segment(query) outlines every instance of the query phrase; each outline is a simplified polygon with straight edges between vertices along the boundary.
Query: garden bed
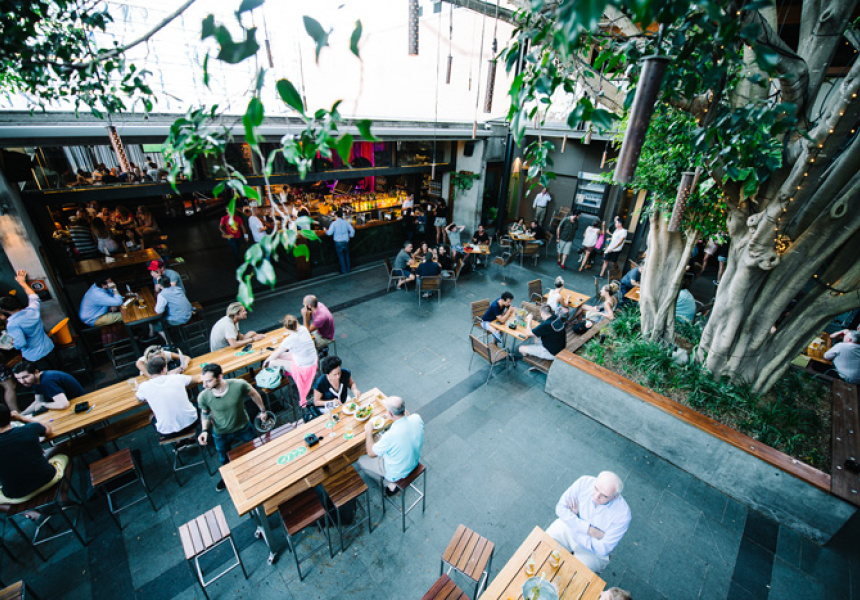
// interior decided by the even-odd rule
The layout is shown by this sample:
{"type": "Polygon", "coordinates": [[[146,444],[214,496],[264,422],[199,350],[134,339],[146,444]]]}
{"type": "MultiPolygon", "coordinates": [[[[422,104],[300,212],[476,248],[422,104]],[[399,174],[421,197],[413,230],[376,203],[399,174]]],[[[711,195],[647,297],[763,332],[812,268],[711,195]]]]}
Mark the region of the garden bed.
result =
{"type": "MultiPolygon", "coordinates": [[[[639,311],[628,309],[618,313],[615,320],[604,330],[606,334],[602,342],[596,339],[585,345],[579,353],[582,357],[690,408],[720,423],[826,473],[831,470],[831,406],[828,386],[796,370],[789,370],[767,395],[752,394],[748,386],[713,380],[708,373],[696,364],[680,365],[675,362],[670,351],[659,344],[642,339],[639,326],[639,311]]],[[[702,332],[698,326],[685,323],[678,326],[676,341],[679,347],[694,349],[702,332]]]]}

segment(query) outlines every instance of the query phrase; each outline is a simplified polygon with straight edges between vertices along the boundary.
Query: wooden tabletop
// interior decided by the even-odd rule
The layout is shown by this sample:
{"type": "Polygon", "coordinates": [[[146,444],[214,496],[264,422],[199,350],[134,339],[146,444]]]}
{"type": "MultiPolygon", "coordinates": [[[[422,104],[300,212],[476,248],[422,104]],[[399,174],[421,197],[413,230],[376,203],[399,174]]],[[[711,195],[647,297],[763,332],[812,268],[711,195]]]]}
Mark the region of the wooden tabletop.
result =
{"type": "Polygon", "coordinates": [[[639,302],[640,300],[640,293],[641,289],[639,286],[634,286],[624,297],[632,301],[639,302]]]}
{"type": "Polygon", "coordinates": [[[534,235],[529,233],[527,234],[515,233],[511,232],[509,235],[513,240],[518,241],[535,241],[534,235]]]}
{"type": "Polygon", "coordinates": [[[144,287],[135,291],[144,306],[140,306],[136,300],[131,302],[128,306],[121,307],[121,311],[123,316],[123,322],[127,325],[133,325],[161,318],[162,315],[156,313],[155,308],[156,302],[153,289],[148,287],[144,287]]]}
{"type": "MultiPolygon", "coordinates": [[[[590,298],[591,296],[570,290],[566,288],[562,288],[561,295],[568,303],[568,307],[577,308],[590,298]]],[[[547,293],[542,297],[547,300],[549,293],[547,293]]]]}
{"type": "MultiPolygon", "coordinates": [[[[49,438],[53,438],[86,428],[139,407],[141,403],[136,398],[134,389],[126,380],[122,382],[109,386],[70,400],[70,406],[62,410],[52,410],[35,417],[37,421],[52,428],[52,434],[49,438]],[[80,413],[74,413],[74,405],[84,401],[88,402],[90,407],[87,411],[80,413]]],[[[139,383],[144,382],[144,377],[139,377],[135,379],[139,383]]]]}
{"type": "Polygon", "coordinates": [[[86,275],[139,264],[161,259],[160,255],[152,248],[113,255],[114,262],[107,263],[103,257],[83,260],[74,263],[75,272],[79,275],[86,275]]]}
{"type": "Polygon", "coordinates": [[[512,337],[520,341],[526,341],[530,336],[526,327],[518,323],[516,329],[510,329],[507,324],[501,322],[496,319],[490,323],[490,326],[496,330],[512,337]]]}
{"type": "Polygon", "coordinates": [[[284,326],[266,333],[263,340],[252,343],[252,352],[248,353],[242,352],[242,348],[235,348],[227,347],[192,358],[189,368],[183,373],[190,376],[200,375],[205,364],[215,363],[220,365],[224,373],[229,373],[253,365],[266,359],[272,352],[269,348],[276,349],[284,338],[287,331],[284,326]]]}
{"type": "Polygon", "coordinates": [[[489,255],[490,253],[489,245],[481,245],[474,247],[475,246],[464,245],[464,252],[468,254],[476,254],[489,255]]]}
{"type": "Polygon", "coordinates": [[[545,579],[557,587],[560,600],[596,600],[607,584],[590,570],[539,527],[535,527],[523,543],[496,576],[481,596],[479,600],[523,600],[522,586],[529,577],[525,573],[525,565],[529,558],[533,556],[536,566],[535,576],[539,577],[543,572],[545,579]],[[558,549],[560,556],[559,566],[554,568],[549,563],[551,551],[558,549]]]}
{"type": "MultiPolygon", "coordinates": [[[[338,472],[350,465],[365,453],[365,423],[342,413],[342,406],[332,411],[341,418],[333,427],[327,427],[334,422],[326,415],[321,416],[222,466],[220,471],[231,498],[239,514],[244,515],[258,506],[263,506],[268,516],[277,510],[277,506],[301,492],[318,485],[330,475],[338,472]],[[306,445],[304,438],[307,433],[315,433],[321,441],[311,448],[306,445]],[[352,426],[353,438],[344,439],[348,426],[352,426]]],[[[372,402],[373,410],[371,420],[386,414],[380,400],[386,397],[375,388],[362,394],[358,401],[360,405],[372,402]]]]}

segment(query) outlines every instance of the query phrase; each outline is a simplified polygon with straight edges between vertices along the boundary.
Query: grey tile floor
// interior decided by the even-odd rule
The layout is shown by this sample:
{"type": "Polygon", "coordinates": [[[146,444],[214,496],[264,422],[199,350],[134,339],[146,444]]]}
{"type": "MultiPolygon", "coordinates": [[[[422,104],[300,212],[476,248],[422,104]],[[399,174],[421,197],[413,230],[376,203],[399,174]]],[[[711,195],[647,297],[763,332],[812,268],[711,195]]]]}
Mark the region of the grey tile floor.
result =
{"type": "MultiPolygon", "coordinates": [[[[184,472],[182,488],[172,479],[167,460],[149,431],[140,431],[122,441],[140,452],[158,511],[141,502],[122,514],[124,529],[120,532],[110,520],[99,497],[90,503],[95,519],[84,524],[91,541],[85,549],[68,537],[45,545],[50,560],[42,564],[8,527],[3,538],[20,565],[3,556],[0,577],[4,583],[23,578],[41,598],[83,599],[94,598],[203,598],[183,558],[176,527],[218,504],[222,505],[250,575],[247,581],[237,569],[208,588],[212,598],[420,598],[438,576],[439,559],[459,522],[495,541],[494,572],[500,568],[535,525],[549,526],[558,496],[579,476],[610,468],[625,480],[625,496],[633,512],[633,523],[602,576],[610,584],[630,590],[636,599],[860,598],[857,538],[860,527],[856,516],[829,546],[820,548],[708,486],[665,461],[544,393],[545,377],[519,367],[501,372],[485,384],[486,368],[472,359],[466,335],[470,302],[512,290],[518,303],[525,295],[526,281],[540,276],[546,288],[558,270],[551,258],[535,269],[512,266],[505,282],[494,267],[462,278],[456,290],[446,285],[441,302],[418,303],[414,292],[379,293],[387,282],[381,266],[260,298],[244,329],[270,329],[283,314],[299,310],[302,296],[311,290],[335,310],[338,352],[362,389],[373,387],[405,398],[409,409],[422,415],[426,423],[427,511],[410,513],[405,534],[401,532],[399,514],[389,510],[383,518],[379,496],[372,495],[373,533],[357,532],[344,554],[316,556],[307,563],[307,577],[300,583],[291,556],[283,551],[275,565],[267,565],[265,545],[255,540],[249,519],[238,516],[227,494],[214,491],[215,480],[201,469],[184,472]]],[[[590,294],[594,276],[564,273],[570,287],[590,294]]],[[[285,542],[279,522],[271,517],[278,545],[285,542]]]]}

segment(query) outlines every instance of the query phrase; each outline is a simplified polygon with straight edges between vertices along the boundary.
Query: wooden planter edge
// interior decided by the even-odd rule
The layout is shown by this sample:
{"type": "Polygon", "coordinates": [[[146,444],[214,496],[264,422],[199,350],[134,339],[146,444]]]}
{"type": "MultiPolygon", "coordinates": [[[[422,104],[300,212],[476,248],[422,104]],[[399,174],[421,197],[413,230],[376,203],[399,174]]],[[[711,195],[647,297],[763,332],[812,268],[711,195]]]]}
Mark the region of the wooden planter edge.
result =
{"type": "Polygon", "coordinates": [[[831,493],[831,476],[731,428],[695,411],[689,407],[666,397],[628,379],[617,373],[563,349],[556,358],[595,377],[688,424],[765,462],[827,493],[831,493]]]}

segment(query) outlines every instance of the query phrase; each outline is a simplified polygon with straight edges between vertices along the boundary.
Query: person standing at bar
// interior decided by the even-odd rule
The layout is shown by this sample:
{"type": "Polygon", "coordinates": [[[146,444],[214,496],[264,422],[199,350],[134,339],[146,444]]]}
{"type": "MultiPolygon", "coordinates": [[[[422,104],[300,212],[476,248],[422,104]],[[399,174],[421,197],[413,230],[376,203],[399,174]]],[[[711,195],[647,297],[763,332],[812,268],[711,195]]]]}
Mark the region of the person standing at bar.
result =
{"type": "Polygon", "coordinates": [[[37,294],[27,283],[27,273],[24,269],[16,272],[15,280],[28,296],[28,306],[22,309],[16,300],[10,296],[0,297],[0,312],[7,317],[7,332],[12,337],[15,348],[21,351],[23,359],[37,364],[41,369],[53,368],[57,366],[53,358],[54,344],[45,332],[40,313],[41,302],[37,294]]]}
{"type": "Polygon", "coordinates": [[[327,235],[333,237],[335,248],[340,264],[342,274],[348,274],[350,270],[349,245],[349,240],[354,237],[355,231],[353,227],[347,220],[343,218],[343,212],[339,210],[335,212],[334,219],[326,231],[327,235]]]}
{"type": "Polygon", "coordinates": [[[246,237],[245,226],[238,212],[233,216],[229,215],[229,208],[227,212],[220,220],[219,227],[222,236],[229,244],[236,264],[241,264],[243,251],[243,241],[246,237]]]}
{"type": "Polygon", "coordinates": [[[546,187],[542,187],[541,192],[537,194],[533,202],[533,208],[535,212],[534,220],[542,227],[545,217],[548,203],[552,201],[552,199],[546,187]]]}

